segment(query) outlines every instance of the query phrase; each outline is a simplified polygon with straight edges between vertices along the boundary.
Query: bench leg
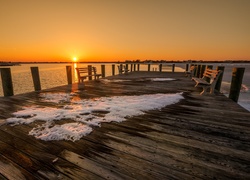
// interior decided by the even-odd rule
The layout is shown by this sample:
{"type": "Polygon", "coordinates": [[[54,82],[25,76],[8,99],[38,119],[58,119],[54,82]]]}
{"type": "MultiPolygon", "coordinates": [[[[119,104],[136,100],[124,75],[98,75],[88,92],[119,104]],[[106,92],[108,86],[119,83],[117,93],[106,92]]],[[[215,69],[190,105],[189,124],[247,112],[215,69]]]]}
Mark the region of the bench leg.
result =
{"type": "Polygon", "coordinates": [[[187,72],[185,74],[186,77],[191,77],[191,73],[187,72]]]}
{"type": "Polygon", "coordinates": [[[201,95],[205,95],[207,93],[207,89],[211,86],[202,86],[203,90],[200,94],[201,95]]]}
{"type": "Polygon", "coordinates": [[[216,87],[211,87],[210,90],[210,94],[214,94],[214,88],[216,87]]]}
{"type": "Polygon", "coordinates": [[[97,82],[99,79],[100,75],[94,75],[94,78],[97,82]]]}
{"type": "Polygon", "coordinates": [[[79,78],[78,81],[78,83],[84,83],[84,79],[83,78],[79,78]]]}
{"type": "Polygon", "coordinates": [[[198,81],[194,87],[197,87],[199,85],[198,81]]]}

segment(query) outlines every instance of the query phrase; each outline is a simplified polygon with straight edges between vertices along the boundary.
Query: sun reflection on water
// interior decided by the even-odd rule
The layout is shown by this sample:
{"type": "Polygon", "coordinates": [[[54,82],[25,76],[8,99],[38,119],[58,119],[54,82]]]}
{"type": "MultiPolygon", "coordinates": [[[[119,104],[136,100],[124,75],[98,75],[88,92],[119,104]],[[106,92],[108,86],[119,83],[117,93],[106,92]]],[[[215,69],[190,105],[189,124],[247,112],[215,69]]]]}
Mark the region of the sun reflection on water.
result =
{"type": "Polygon", "coordinates": [[[78,66],[78,64],[76,62],[74,63],[73,64],[74,71],[73,72],[74,82],[78,82],[78,78],[76,69],[78,66]]]}

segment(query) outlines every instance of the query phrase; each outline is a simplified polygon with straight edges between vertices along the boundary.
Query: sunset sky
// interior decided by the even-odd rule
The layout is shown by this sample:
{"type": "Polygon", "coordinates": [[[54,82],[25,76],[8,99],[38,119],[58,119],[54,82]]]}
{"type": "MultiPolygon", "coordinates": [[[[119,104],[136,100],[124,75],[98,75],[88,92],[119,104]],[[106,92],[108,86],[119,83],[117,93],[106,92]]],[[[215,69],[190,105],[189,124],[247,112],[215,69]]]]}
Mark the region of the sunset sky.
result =
{"type": "Polygon", "coordinates": [[[189,59],[204,60],[250,60],[250,0],[0,0],[0,61],[71,61],[74,57],[81,61],[117,61],[142,59],[163,60],[185,60],[189,59]]]}

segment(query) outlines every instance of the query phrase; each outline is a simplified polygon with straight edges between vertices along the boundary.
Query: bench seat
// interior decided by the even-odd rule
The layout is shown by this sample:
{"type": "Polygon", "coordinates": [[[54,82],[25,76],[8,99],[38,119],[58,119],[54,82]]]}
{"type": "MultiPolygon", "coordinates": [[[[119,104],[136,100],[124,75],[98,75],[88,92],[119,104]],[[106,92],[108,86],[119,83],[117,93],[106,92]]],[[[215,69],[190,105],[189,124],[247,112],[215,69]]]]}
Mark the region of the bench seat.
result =
{"type": "Polygon", "coordinates": [[[210,83],[203,79],[199,78],[193,77],[193,79],[196,83],[197,81],[197,83],[195,87],[198,85],[208,85],[209,87],[210,83]]]}

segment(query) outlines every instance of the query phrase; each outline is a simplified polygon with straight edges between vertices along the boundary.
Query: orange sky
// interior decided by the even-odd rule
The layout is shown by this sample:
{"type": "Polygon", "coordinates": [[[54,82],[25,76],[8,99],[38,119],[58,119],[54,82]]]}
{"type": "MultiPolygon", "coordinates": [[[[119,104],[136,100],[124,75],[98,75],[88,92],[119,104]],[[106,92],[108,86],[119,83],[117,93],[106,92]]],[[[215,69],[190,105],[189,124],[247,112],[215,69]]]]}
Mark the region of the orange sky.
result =
{"type": "Polygon", "coordinates": [[[122,61],[128,59],[133,60],[137,59],[170,60],[196,59],[211,60],[223,60],[227,59],[236,60],[250,60],[250,0],[0,0],[0,61],[66,61],[76,57],[81,61],[122,61]]]}

